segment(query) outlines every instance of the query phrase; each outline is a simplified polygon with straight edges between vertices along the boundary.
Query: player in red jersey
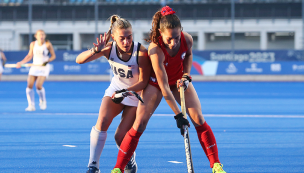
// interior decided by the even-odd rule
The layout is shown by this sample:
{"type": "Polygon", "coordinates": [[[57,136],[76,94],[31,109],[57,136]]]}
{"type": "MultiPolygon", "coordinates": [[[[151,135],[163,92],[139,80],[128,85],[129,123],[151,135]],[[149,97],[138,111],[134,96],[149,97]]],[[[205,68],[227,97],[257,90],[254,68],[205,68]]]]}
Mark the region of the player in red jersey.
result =
{"type": "Polygon", "coordinates": [[[216,141],[213,133],[210,127],[205,120],[202,114],[200,102],[197,94],[191,82],[192,80],[190,74],[192,63],[192,51],[193,39],[189,34],[181,30],[182,29],[180,21],[173,11],[169,6],[164,7],[153,16],[152,25],[152,29],[148,40],[150,43],[148,51],[154,72],[150,78],[149,85],[143,90],[142,97],[145,103],[139,103],[134,124],[122,141],[118,155],[116,164],[112,173],[121,173],[123,169],[129,160],[136,148],[140,137],[144,131],[150,118],[163,97],[176,115],[175,117],[178,128],[180,128],[183,135],[183,125],[190,125],[187,119],[184,118],[176,102],[177,101],[180,105],[180,96],[178,88],[182,86],[186,89],[185,94],[185,99],[187,112],[197,132],[199,140],[204,151],[210,162],[210,166],[213,173],[225,173],[219,160],[218,155],[218,151],[216,141]]]}

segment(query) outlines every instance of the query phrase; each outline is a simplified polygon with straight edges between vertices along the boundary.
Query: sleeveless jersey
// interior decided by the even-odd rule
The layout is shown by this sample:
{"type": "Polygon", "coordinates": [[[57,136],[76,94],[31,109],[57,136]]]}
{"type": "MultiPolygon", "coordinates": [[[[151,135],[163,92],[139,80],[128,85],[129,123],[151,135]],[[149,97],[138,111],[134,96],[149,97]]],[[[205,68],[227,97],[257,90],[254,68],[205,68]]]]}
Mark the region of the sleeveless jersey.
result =
{"type": "Polygon", "coordinates": [[[49,60],[49,55],[48,57],[49,51],[47,48],[46,43],[42,43],[44,44],[40,46],[38,45],[38,41],[35,41],[33,51],[33,64],[40,65],[49,60]]]}
{"type": "MultiPolygon", "coordinates": [[[[169,85],[175,85],[177,80],[182,78],[183,72],[183,63],[186,53],[188,49],[187,45],[183,32],[181,32],[181,38],[180,47],[178,53],[173,57],[170,56],[166,50],[166,48],[164,44],[161,35],[159,38],[159,45],[163,52],[165,56],[165,61],[163,62],[168,78],[169,85]]],[[[152,71],[149,83],[154,86],[158,86],[157,80],[154,71],[152,71]]]]}
{"type": "Polygon", "coordinates": [[[129,60],[125,61],[118,57],[117,54],[117,46],[116,42],[113,42],[108,61],[110,65],[113,72],[113,77],[111,83],[111,85],[119,86],[120,89],[125,89],[131,86],[137,82],[138,82],[139,76],[138,56],[140,47],[141,44],[137,42],[133,42],[133,50],[132,54],[129,59],[129,60]]]}

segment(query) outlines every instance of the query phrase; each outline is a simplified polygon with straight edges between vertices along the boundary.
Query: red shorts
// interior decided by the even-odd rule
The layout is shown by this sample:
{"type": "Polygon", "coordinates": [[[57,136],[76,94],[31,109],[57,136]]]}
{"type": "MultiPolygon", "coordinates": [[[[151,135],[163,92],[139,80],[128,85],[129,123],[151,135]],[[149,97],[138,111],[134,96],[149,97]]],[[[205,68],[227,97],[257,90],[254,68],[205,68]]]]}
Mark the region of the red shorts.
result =
{"type": "MultiPolygon", "coordinates": [[[[155,87],[159,90],[161,91],[161,90],[157,81],[153,82],[151,79],[150,77],[149,84],[155,87]]],[[[176,88],[176,84],[171,85],[169,86],[171,91],[175,88],[176,88]]]]}

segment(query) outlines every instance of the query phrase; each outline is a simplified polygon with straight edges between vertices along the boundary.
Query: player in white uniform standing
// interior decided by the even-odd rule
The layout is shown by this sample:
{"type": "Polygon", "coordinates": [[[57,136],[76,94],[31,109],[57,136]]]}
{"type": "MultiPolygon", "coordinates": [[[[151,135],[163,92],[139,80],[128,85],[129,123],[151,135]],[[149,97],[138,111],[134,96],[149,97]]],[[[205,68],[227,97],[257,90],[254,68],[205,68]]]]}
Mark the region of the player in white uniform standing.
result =
{"type": "MultiPolygon", "coordinates": [[[[132,27],[128,21],[116,15],[112,15],[110,20],[111,24],[109,31],[103,35],[105,36],[100,35],[100,39],[97,38],[97,44],[94,43],[94,47],[87,51],[83,52],[77,57],[76,62],[80,64],[94,60],[102,56],[108,59],[112,69],[114,77],[113,77],[110,85],[105,92],[99,111],[99,116],[96,125],[92,127],[90,138],[90,156],[87,173],[99,173],[99,162],[102,151],[104,147],[107,136],[107,131],[114,117],[115,117],[122,112],[121,122],[117,128],[115,135],[115,141],[119,147],[126,133],[132,126],[135,119],[138,102],[137,98],[133,96],[129,97],[113,98],[114,94],[126,91],[126,90],[139,92],[145,88],[148,82],[150,73],[152,68],[148,57],[146,48],[137,42],[133,42],[132,27]],[[111,36],[114,41],[108,43],[111,36]]],[[[125,168],[125,173],[137,173],[137,166],[135,160],[135,154],[134,154],[125,168]]]]}
{"type": "Polygon", "coordinates": [[[30,49],[28,55],[21,61],[17,63],[17,68],[20,68],[22,64],[26,63],[32,59],[33,57],[33,66],[30,68],[28,77],[27,82],[26,94],[28,102],[28,107],[24,110],[29,111],[35,111],[35,104],[33,86],[36,80],[36,90],[39,96],[39,101],[40,101],[39,105],[41,110],[45,110],[47,106],[46,101],[45,90],[43,86],[43,84],[45,80],[48,76],[50,71],[50,67],[48,63],[54,60],[56,57],[53,47],[50,41],[47,41],[45,32],[42,30],[38,30],[35,34],[36,41],[33,41],[30,45],[30,49]],[[48,57],[50,53],[51,57],[48,57]]]}
{"type": "Polygon", "coordinates": [[[0,81],[1,79],[1,78],[3,70],[5,64],[7,59],[6,58],[2,50],[0,48],[0,81]]]}

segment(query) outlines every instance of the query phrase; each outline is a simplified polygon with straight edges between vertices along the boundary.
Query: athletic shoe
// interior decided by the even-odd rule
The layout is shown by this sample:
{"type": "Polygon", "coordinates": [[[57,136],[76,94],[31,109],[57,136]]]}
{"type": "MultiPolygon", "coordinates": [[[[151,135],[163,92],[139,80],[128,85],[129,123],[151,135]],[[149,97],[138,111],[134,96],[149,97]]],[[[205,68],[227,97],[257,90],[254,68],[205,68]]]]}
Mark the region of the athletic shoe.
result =
{"type": "Polygon", "coordinates": [[[124,169],[124,172],[127,173],[137,173],[137,168],[138,170],[137,165],[135,159],[136,154],[135,151],[130,160],[124,169]]]}
{"type": "Polygon", "coordinates": [[[40,101],[39,105],[41,110],[45,110],[47,107],[46,101],[40,101]]]}
{"type": "Polygon", "coordinates": [[[24,110],[27,111],[35,111],[35,107],[33,106],[29,106],[24,110]]]}
{"type": "Polygon", "coordinates": [[[226,173],[223,169],[223,167],[222,169],[223,165],[219,163],[214,163],[212,170],[212,173],[226,173]]]}
{"type": "Polygon", "coordinates": [[[122,173],[122,172],[119,168],[115,168],[110,172],[113,173],[122,173]]]}
{"type": "Polygon", "coordinates": [[[90,166],[86,173],[100,173],[99,169],[93,166],[90,166]]]}

